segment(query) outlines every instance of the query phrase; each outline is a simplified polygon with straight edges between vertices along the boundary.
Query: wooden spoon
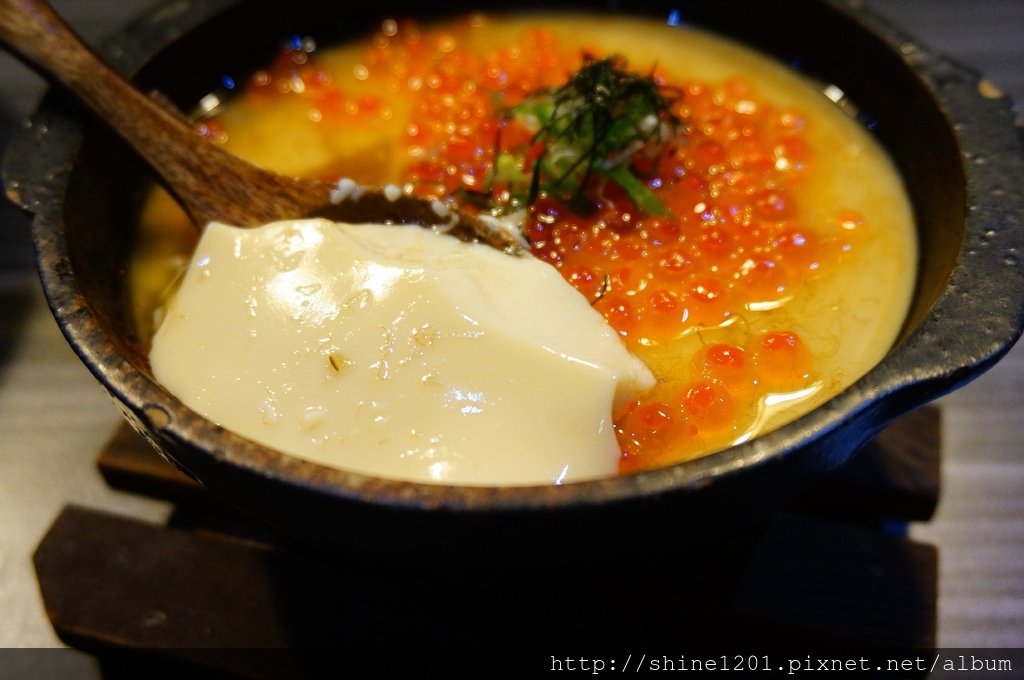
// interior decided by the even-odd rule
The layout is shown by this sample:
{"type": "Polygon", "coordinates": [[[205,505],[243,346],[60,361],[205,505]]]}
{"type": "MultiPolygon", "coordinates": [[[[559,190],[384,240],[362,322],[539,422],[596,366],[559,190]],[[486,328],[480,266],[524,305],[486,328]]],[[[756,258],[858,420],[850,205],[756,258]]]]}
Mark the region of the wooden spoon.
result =
{"type": "Polygon", "coordinates": [[[45,77],[66,87],[105,121],[150,164],[199,227],[216,220],[239,226],[255,226],[277,220],[316,216],[347,222],[388,222],[439,225],[463,238],[480,240],[510,253],[520,253],[523,247],[516,238],[487,218],[470,215],[443,203],[405,195],[394,187],[374,189],[352,185],[341,187],[320,181],[287,177],[258,168],[198,135],[176,112],[134,88],[91,51],[45,2],[38,0],[0,0],[0,38],[45,77]]]}

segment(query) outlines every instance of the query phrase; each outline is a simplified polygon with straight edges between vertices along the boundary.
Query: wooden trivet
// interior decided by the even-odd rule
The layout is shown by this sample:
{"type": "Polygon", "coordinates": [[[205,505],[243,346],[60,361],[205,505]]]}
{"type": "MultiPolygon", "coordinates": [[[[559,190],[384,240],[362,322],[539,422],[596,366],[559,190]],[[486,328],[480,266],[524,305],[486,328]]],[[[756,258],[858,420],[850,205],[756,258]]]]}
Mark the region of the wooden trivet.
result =
{"type": "Polygon", "coordinates": [[[935,642],[937,550],[878,527],[932,516],[939,490],[939,417],[933,408],[914,412],[886,430],[849,465],[759,530],[697,543],[677,536],[629,555],[579,561],[533,554],[498,562],[470,555],[418,554],[402,559],[324,551],[287,540],[209,499],[200,487],[165,463],[126,427],[118,431],[98,458],[101,471],[112,486],[178,501],[179,511],[166,527],[73,506],[65,508],[41,543],[34,560],[46,610],[60,638],[81,648],[148,650],[140,659],[179,663],[240,677],[273,678],[305,675],[313,649],[334,648],[351,664],[361,660],[382,671],[397,665],[472,659],[483,650],[499,649],[541,661],[568,650],[678,649],[690,645],[857,645],[873,647],[932,647],[935,642]],[[278,649],[274,653],[240,654],[217,650],[278,649]]]}

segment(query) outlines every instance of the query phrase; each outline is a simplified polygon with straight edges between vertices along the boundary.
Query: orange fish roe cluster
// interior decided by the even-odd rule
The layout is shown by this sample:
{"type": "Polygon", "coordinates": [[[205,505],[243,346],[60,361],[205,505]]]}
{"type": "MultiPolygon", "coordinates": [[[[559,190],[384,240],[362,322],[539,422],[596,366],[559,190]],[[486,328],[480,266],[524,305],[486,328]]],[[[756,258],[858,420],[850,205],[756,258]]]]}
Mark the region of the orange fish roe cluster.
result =
{"type": "Polygon", "coordinates": [[[480,192],[492,170],[498,136],[504,133],[506,143],[519,141],[524,132],[515,125],[510,129],[499,121],[498,109],[520,103],[531,91],[561,84],[582,63],[581,54],[561,52],[552,33],[540,27],[525,31],[519,41],[485,50],[467,49],[464,32],[480,28],[487,22],[482,15],[470,15],[449,32],[425,31],[414,22],[387,20],[370,39],[370,45],[351,74],[333,73],[316,59],[315,44],[310,38],[289,40],[271,66],[254,74],[245,95],[257,105],[287,96],[307,99],[311,121],[364,127],[393,119],[397,103],[412,103],[399,145],[407,160],[402,179],[411,193],[434,198],[448,197],[460,189],[480,192]]]}
{"type": "Polygon", "coordinates": [[[598,189],[602,199],[591,214],[580,215],[553,201],[541,200],[532,207],[527,234],[536,255],[557,267],[642,357],[644,347],[654,347],[704,329],[726,328],[745,341],[738,345],[708,345],[699,350],[690,366],[657,375],[660,384],[650,394],[615,417],[622,453],[621,470],[631,471],[674,462],[729,445],[746,437],[762,416],[764,400],[772,393],[800,391],[816,381],[813,358],[796,331],[784,328],[757,336],[744,329],[761,313],[779,313],[804,284],[821,275],[853,247],[861,217],[846,211],[821,224],[808,225],[797,200],[803,175],[814,162],[803,136],[804,120],[794,111],[779,111],[756,100],[749,84],[737,77],[716,88],[696,82],[684,83],[674,111],[687,127],[683,139],[653,167],[633,167],[671,212],[671,218],[646,216],[612,183],[598,189]]]}
{"type": "MultiPolygon", "coordinates": [[[[365,58],[369,72],[391,78],[391,90],[414,103],[401,145],[410,160],[403,178],[409,184],[413,193],[434,198],[448,197],[460,190],[479,192],[489,190],[488,179],[492,173],[498,140],[502,135],[523,134],[521,130],[512,130],[499,119],[499,108],[517,105],[530,93],[542,88],[560,84],[580,64],[580,55],[563,55],[550,31],[539,28],[526,31],[518,42],[479,52],[467,49],[452,32],[422,34],[414,25],[402,24],[388,27],[374,38],[374,45],[365,58]]],[[[467,20],[470,27],[482,25],[484,19],[476,14],[467,20]]]]}
{"type": "MultiPolygon", "coordinates": [[[[615,428],[622,448],[621,471],[628,472],[688,459],[749,437],[770,396],[804,391],[817,381],[814,355],[780,313],[800,289],[834,266],[860,239],[862,216],[851,211],[811,216],[801,209],[801,191],[816,162],[805,135],[807,122],[798,111],[777,108],[760,99],[752,83],[738,76],[717,84],[677,79],[660,67],[652,77],[674,95],[670,107],[682,130],[655,158],[637,155],[628,169],[667,207],[668,215],[645,215],[617,184],[598,174],[590,178],[585,207],[571,206],[543,195],[529,207],[524,232],[535,256],[557,268],[594,306],[637,354],[698,334],[719,332],[730,341],[688,343],[690,355],[666,368],[652,366],[659,382],[649,394],[615,414],[615,428]]],[[[564,53],[554,35],[542,28],[526,30],[514,44],[471,46],[473,30],[486,20],[473,15],[451,31],[428,31],[413,24],[384,21],[352,74],[331,74],[316,63],[311,42],[293,41],[270,68],[255,75],[247,97],[301,96],[309,100],[311,122],[367,125],[391,120],[400,107],[409,107],[397,147],[406,160],[399,180],[410,192],[439,199],[483,193],[502,203],[502,186],[493,182],[497,151],[536,143],[529,130],[502,118],[502,109],[518,104],[538,89],[560,86],[585,61],[582,52],[564,53]]],[[[204,123],[206,135],[221,134],[214,121],[204,123]]],[[[635,64],[631,68],[650,74],[650,65],[635,64]]]]}
{"type": "Polygon", "coordinates": [[[759,417],[763,399],[769,394],[795,392],[811,387],[816,380],[813,357],[797,333],[786,330],[764,332],[750,336],[745,344],[719,343],[704,344],[691,356],[688,364],[674,375],[664,376],[651,393],[627,406],[616,419],[616,430],[623,453],[619,469],[629,472],[666,464],[722,447],[745,438],[759,417]]]}
{"type": "Polygon", "coordinates": [[[649,345],[669,340],[696,326],[719,326],[746,312],[779,307],[807,280],[820,274],[853,245],[854,230],[838,227],[858,220],[857,216],[842,215],[824,225],[808,226],[800,211],[797,199],[801,178],[812,158],[801,136],[803,124],[797,113],[775,111],[750,99],[746,83],[736,78],[718,90],[688,82],[675,109],[688,128],[683,140],[654,167],[637,169],[671,212],[671,218],[645,216],[614,184],[603,187],[603,199],[592,214],[580,215],[551,201],[534,204],[528,234],[537,256],[560,268],[571,283],[584,293],[630,343],[649,345]]]}

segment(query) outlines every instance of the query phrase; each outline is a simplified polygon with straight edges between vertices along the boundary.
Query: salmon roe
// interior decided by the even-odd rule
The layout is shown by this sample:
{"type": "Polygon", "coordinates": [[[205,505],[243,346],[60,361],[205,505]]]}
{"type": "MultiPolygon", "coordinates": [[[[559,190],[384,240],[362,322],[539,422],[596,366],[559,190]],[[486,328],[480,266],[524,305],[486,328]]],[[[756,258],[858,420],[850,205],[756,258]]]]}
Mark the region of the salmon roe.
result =
{"type": "MultiPolygon", "coordinates": [[[[613,415],[622,452],[621,471],[628,472],[688,459],[747,438],[761,416],[768,394],[803,390],[817,381],[814,356],[796,329],[761,319],[763,313],[780,310],[801,288],[830,268],[855,245],[863,217],[849,210],[822,217],[806,214],[801,205],[801,183],[814,168],[814,153],[804,136],[807,123],[798,110],[781,109],[761,100],[755,84],[737,76],[716,84],[678,78],[660,66],[631,65],[679,93],[670,104],[684,131],[655,158],[634,158],[630,170],[663,203],[670,215],[647,215],[615,184],[602,176],[591,177],[585,206],[569,205],[542,194],[528,209],[523,232],[534,256],[554,266],[603,315],[629,348],[646,360],[661,347],[688,347],[682,361],[648,361],[658,381],[652,392],[613,415]],[[719,331],[729,340],[679,343],[719,331]]],[[[500,107],[514,106],[539,89],[561,85],[584,62],[582,53],[563,51],[554,35],[542,28],[527,29],[515,43],[471,49],[462,31],[428,31],[410,23],[387,21],[381,25],[352,75],[332,73],[318,63],[311,41],[292,40],[271,67],[254,75],[247,96],[268,99],[296,96],[308,102],[312,123],[374,126],[391,122],[399,106],[409,107],[397,145],[402,161],[398,179],[409,193],[442,199],[488,195],[499,202],[506,188],[493,181],[497,148],[528,147],[524,163],[539,152],[529,131],[500,117],[500,107]]],[[[460,28],[469,34],[487,21],[474,14],[460,28]]],[[[215,120],[202,123],[210,137],[223,134],[215,120]]]]}

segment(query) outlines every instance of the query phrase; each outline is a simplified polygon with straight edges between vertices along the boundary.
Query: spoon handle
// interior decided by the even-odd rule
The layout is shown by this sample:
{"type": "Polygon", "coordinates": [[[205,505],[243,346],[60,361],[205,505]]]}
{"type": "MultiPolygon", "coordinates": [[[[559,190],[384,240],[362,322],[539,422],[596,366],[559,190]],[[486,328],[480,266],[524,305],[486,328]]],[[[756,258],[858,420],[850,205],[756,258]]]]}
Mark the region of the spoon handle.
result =
{"type": "Polygon", "coordinates": [[[46,77],[69,89],[118,132],[159,174],[198,226],[215,219],[246,226],[295,214],[309,204],[315,194],[326,195],[326,190],[306,182],[281,186],[281,177],[256,168],[196,134],[183,120],[135,88],[109,67],[41,0],[0,0],[0,39],[46,77]],[[273,189],[273,200],[259,194],[263,187],[273,189]]]}

